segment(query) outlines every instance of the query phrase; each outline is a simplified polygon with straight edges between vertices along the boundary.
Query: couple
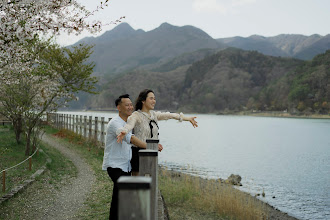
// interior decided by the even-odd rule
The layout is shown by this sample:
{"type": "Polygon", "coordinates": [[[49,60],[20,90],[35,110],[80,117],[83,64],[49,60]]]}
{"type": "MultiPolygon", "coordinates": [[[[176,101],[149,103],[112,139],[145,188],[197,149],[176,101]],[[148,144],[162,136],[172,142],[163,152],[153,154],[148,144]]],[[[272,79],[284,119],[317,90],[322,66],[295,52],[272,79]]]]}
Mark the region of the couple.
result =
{"type": "MultiPolygon", "coordinates": [[[[157,112],[153,111],[156,101],[154,93],[152,90],[146,89],[139,94],[135,104],[135,110],[133,113],[133,105],[128,94],[120,96],[120,97],[114,101],[120,115],[113,118],[107,125],[104,155],[102,169],[107,171],[114,185],[109,219],[118,219],[118,194],[117,181],[120,176],[130,176],[132,171],[132,175],[137,175],[139,162],[138,157],[138,149],[146,149],[146,139],[158,139],[158,126],[157,121],[162,120],[175,119],[181,121],[188,121],[195,127],[199,126],[195,120],[196,117],[187,117],[180,113],[180,114],[165,112],[157,112]],[[131,133],[134,127],[134,135],[131,133]]],[[[163,148],[161,144],[157,145],[160,152],[163,148]]]]}

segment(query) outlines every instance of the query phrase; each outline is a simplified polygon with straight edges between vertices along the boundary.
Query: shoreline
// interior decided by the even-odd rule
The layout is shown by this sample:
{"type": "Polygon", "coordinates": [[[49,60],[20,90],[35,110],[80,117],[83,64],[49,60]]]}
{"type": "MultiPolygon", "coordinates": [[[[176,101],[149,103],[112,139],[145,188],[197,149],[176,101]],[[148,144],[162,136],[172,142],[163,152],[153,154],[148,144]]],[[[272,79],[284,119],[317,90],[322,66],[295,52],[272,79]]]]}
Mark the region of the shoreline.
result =
{"type": "MultiPolygon", "coordinates": [[[[255,112],[251,111],[240,111],[238,112],[217,112],[205,113],[189,112],[185,112],[185,114],[191,114],[214,115],[235,116],[245,116],[266,117],[270,117],[287,118],[291,118],[312,119],[330,119],[330,114],[304,114],[302,113],[292,114],[288,112],[278,111],[259,111],[255,112]]],[[[69,111],[76,112],[111,112],[116,113],[118,109],[114,109],[112,108],[110,109],[87,109],[89,110],[82,109],[72,110],[74,109],[62,110],[59,111],[66,111],[71,112],[69,111]]],[[[158,111],[169,111],[167,110],[155,110],[158,111]]],[[[176,111],[179,112],[181,111],[176,111]]]]}
{"type": "MultiPolygon", "coordinates": [[[[232,185],[224,183],[220,184],[224,186],[229,186],[231,187],[231,191],[242,195],[242,197],[248,198],[253,200],[256,201],[256,204],[260,204],[264,207],[267,214],[267,219],[278,220],[299,220],[298,218],[280,210],[264,201],[260,200],[259,198],[241,190],[237,188],[236,188],[232,185]]],[[[205,179],[201,177],[195,176],[178,171],[170,169],[170,170],[162,166],[160,166],[160,170],[165,170],[165,171],[170,173],[172,177],[185,179],[188,176],[197,180],[198,180],[205,186],[209,186],[212,185],[208,183],[215,181],[210,179],[205,179]]],[[[165,205],[166,203],[166,198],[165,200],[165,205]]]]}

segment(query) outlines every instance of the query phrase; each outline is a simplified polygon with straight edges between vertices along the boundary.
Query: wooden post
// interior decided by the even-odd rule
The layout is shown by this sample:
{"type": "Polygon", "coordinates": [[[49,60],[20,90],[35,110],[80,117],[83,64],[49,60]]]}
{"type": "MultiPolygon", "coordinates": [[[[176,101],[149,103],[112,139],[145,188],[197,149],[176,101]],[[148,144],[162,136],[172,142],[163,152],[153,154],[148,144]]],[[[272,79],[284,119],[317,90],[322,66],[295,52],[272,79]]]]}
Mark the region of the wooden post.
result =
{"type": "Polygon", "coordinates": [[[61,120],[61,114],[58,114],[58,128],[60,131],[61,127],[61,123],[60,118],[61,120]]]}
{"type": "Polygon", "coordinates": [[[89,116],[89,131],[88,138],[91,139],[92,137],[92,116],[89,116]]]}
{"type": "Polygon", "coordinates": [[[118,214],[119,220],[154,220],[154,218],[151,218],[150,213],[151,204],[150,197],[150,186],[152,181],[150,177],[135,177],[123,176],[118,179],[119,200],[118,203],[118,214]]]}
{"type": "Polygon", "coordinates": [[[64,129],[64,114],[61,114],[60,120],[61,122],[61,127],[59,128],[64,129]]]}
{"type": "Polygon", "coordinates": [[[6,172],[4,169],[2,173],[3,179],[2,177],[3,181],[3,184],[2,191],[5,192],[6,186],[5,187],[6,177],[6,172]]]}
{"type": "Polygon", "coordinates": [[[102,117],[101,118],[101,140],[100,140],[103,146],[105,142],[104,131],[104,122],[105,124],[104,119],[106,118],[102,117]]]}
{"type": "Polygon", "coordinates": [[[29,169],[31,172],[32,168],[32,157],[30,155],[29,160],[29,169]]]}
{"type": "Polygon", "coordinates": [[[84,116],[84,137],[87,138],[87,116],[84,116]]]}
{"type": "Polygon", "coordinates": [[[97,138],[98,130],[98,117],[95,117],[94,132],[94,137],[95,141],[98,141],[98,136],[97,138]]]}
{"type": "Polygon", "coordinates": [[[72,132],[74,132],[75,124],[75,119],[74,115],[71,115],[70,121],[71,120],[72,120],[71,127],[72,132]]]}
{"type": "Polygon", "coordinates": [[[82,137],[82,115],[80,115],[80,134],[82,137]]]}
{"type": "Polygon", "coordinates": [[[154,150],[158,151],[158,146],[159,140],[155,139],[148,139],[146,140],[147,144],[147,149],[154,150]]]}
{"type": "Polygon", "coordinates": [[[70,113],[68,116],[69,121],[68,119],[68,130],[71,130],[72,132],[72,120],[71,122],[72,117],[70,113]]]}
{"type": "Polygon", "coordinates": [[[60,114],[58,113],[56,113],[56,121],[57,119],[56,128],[59,129],[60,129],[60,119],[59,121],[60,114]]]}
{"type": "Polygon", "coordinates": [[[75,126],[76,124],[76,129],[75,130],[76,134],[79,134],[78,128],[79,122],[78,117],[80,116],[76,115],[76,122],[75,126]]]}
{"type": "Polygon", "coordinates": [[[151,177],[152,179],[151,190],[150,194],[151,210],[151,219],[158,219],[158,151],[156,150],[140,150],[139,153],[139,175],[142,176],[151,177]]]}
{"type": "Polygon", "coordinates": [[[66,114],[66,129],[69,130],[69,114],[66,114]]]}

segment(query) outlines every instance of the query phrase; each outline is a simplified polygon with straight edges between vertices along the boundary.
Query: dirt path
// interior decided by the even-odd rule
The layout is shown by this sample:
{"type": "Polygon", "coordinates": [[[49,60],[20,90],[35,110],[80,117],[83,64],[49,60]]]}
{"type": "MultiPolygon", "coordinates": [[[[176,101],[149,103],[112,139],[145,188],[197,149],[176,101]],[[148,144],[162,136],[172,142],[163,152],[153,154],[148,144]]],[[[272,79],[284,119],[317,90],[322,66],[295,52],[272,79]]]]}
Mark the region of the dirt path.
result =
{"type": "Polygon", "coordinates": [[[77,219],[76,215],[79,209],[83,208],[85,199],[90,191],[95,180],[94,174],[92,170],[89,166],[78,154],[62,144],[63,143],[59,144],[56,139],[47,135],[43,135],[42,140],[51,146],[55,148],[61,152],[64,156],[71,160],[77,169],[77,177],[71,180],[69,184],[65,184],[58,192],[54,198],[46,199],[50,202],[43,202],[39,207],[39,214],[38,219],[77,219]]]}

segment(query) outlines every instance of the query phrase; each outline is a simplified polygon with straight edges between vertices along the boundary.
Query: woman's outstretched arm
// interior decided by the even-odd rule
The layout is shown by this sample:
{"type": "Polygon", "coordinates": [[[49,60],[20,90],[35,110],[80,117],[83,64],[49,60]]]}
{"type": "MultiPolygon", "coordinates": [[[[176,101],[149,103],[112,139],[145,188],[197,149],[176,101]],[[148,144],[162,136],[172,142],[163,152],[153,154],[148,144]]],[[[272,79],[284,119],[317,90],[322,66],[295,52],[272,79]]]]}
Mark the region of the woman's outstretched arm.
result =
{"type": "Polygon", "coordinates": [[[194,127],[198,127],[198,124],[196,120],[194,120],[198,117],[188,117],[183,114],[184,113],[177,114],[179,113],[162,112],[155,112],[156,116],[158,120],[162,120],[175,119],[181,121],[179,122],[185,121],[189,121],[193,126],[194,127]]]}

